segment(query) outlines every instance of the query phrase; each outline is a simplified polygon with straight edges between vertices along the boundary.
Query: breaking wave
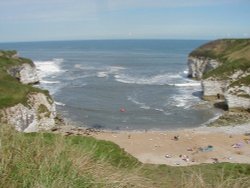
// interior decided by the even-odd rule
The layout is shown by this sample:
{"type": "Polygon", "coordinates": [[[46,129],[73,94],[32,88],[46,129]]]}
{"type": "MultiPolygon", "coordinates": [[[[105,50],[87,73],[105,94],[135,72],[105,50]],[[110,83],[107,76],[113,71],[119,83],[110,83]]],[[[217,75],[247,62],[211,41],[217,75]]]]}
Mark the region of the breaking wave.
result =
{"type": "Polygon", "coordinates": [[[41,87],[49,90],[51,94],[53,94],[57,92],[62,86],[64,84],[60,84],[61,82],[57,80],[54,80],[54,77],[61,74],[62,73],[66,71],[61,68],[61,64],[62,64],[64,60],[62,59],[56,59],[55,57],[55,59],[48,61],[34,61],[35,66],[36,65],[41,87]]]}
{"type": "Polygon", "coordinates": [[[61,67],[61,63],[65,60],[61,59],[54,59],[51,61],[34,61],[35,64],[37,68],[38,72],[38,74],[40,78],[41,79],[45,77],[52,76],[50,75],[61,73],[65,71],[61,67]]]}
{"type": "Polygon", "coordinates": [[[120,71],[125,69],[124,67],[116,66],[106,66],[108,67],[104,67],[101,71],[97,72],[97,77],[102,78],[106,78],[110,76],[110,75],[117,76],[120,72],[120,71]]]}
{"type": "Polygon", "coordinates": [[[162,74],[154,76],[148,77],[135,77],[124,74],[119,74],[121,75],[115,75],[115,77],[116,81],[129,84],[133,84],[150,85],[164,85],[169,84],[170,81],[179,78],[181,78],[180,75],[162,74]]]}
{"type": "Polygon", "coordinates": [[[140,106],[140,108],[145,109],[150,109],[150,106],[148,106],[144,103],[137,101],[137,99],[131,96],[129,96],[127,97],[128,101],[130,101],[135,104],[140,106]]]}

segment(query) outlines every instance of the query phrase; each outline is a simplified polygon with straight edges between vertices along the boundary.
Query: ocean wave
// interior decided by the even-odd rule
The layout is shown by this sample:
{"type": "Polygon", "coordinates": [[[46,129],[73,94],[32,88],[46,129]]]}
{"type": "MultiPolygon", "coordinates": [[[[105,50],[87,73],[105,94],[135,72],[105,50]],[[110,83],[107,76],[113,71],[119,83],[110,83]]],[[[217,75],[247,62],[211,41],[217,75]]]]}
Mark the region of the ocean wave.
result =
{"type": "Polygon", "coordinates": [[[177,84],[173,84],[174,86],[181,87],[194,87],[199,86],[200,87],[201,86],[200,82],[194,82],[196,81],[192,82],[182,83],[177,84]]]}
{"type": "Polygon", "coordinates": [[[41,79],[45,77],[52,76],[52,75],[64,72],[66,71],[61,68],[61,63],[65,60],[61,59],[56,59],[56,58],[51,61],[34,61],[35,66],[36,65],[38,72],[38,74],[40,78],[41,79]]]}
{"type": "Polygon", "coordinates": [[[127,74],[125,74],[115,75],[115,80],[119,82],[130,84],[150,85],[173,85],[177,79],[181,79],[183,78],[180,74],[176,74],[164,73],[166,74],[161,74],[153,76],[147,77],[139,77],[131,76],[127,74]]]}
{"type": "Polygon", "coordinates": [[[75,64],[74,67],[75,68],[83,70],[99,70],[101,69],[93,66],[79,64],[75,64]]]}
{"type": "MultiPolygon", "coordinates": [[[[183,107],[181,108],[187,109],[194,106],[196,104],[201,100],[197,97],[193,96],[191,92],[185,91],[184,93],[182,90],[182,93],[177,94],[170,97],[171,100],[169,100],[170,105],[178,107],[183,107]]],[[[166,105],[168,105],[167,103],[166,105]]]]}
{"type": "Polygon", "coordinates": [[[88,85],[86,84],[88,83],[84,83],[76,84],[78,83],[73,83],[71,84],[67,87],[76,88],[81,88],[88,85]]]}
{"type": "Polygon", "coordinates": [[[96,75],[94,74],[87,74],[79,75],[75,74],[77,75],[69,75],[67,78],[67,80],[72,81],[84,78],[94,77],[96,75]]]}
{"type": "Polygon", "coordinates": [[[99,72],[97,73],[97,77],[102,78],[108,77],[109,75],[109,73],[104,71],[99,72]]]}
{"type": "Polygon", "coordinates": [[[55,101],[55,104],[59,106],[65,106],[65,104],[60,102],[55,101]]]}
{"type": "Polygon", "coordinates": [[[106,67],[105,67],[101,70],[98,72],[97,73],[97,77],[102,78],[106,78],[110,76],[111,75],[115,76],[119,74],[121,70],[127,69],[126,68],[119,66],[108,66],[106,67]]]}
{"type": "Polygon", "coordinates": [[[35,66],[36,65],[39,78],[40,82],[40,87],[41,87],[50,91],[51,94],[55,94],[59,89],[63,87],[64,84],[57,80],[50,80],[57,77],[56,76],[61,74],[62,73],[66,71],[61,68],[61,64],[62,64],[64,60],[62,59],[56,58],[50,61],[34,61],[35,66]],[[49,81],[48,79],[49,77],[49,81]]]}
{"type": "Polygon", "coordinates": [[[146,109],[147,110],[151,109],[151,107],[146,105],[147,104],[138,101],[135,97],[129,96],[126,98],[133,103],[140,106],[141,109],[146,109]]]}
{"type": "Polygon", "coordinates": [[[44,80],[40,80],[40,83],[49,84],[57,84],[62,82],[59,81],[52,81],[44,80]]]}
{"type": "Polygon", "coordinates": [[[222,110],[221,112],[217,112],[213,115],[215,116],[213,117],[207,121],[202,124],[202,126],[206,126],[220,118],[223,114],[222,110]]]}
{"type": "Polygon", "coordinates": [[[160,112],[164,112],[164,109],[156,108],[153,109],[160,112]]]}

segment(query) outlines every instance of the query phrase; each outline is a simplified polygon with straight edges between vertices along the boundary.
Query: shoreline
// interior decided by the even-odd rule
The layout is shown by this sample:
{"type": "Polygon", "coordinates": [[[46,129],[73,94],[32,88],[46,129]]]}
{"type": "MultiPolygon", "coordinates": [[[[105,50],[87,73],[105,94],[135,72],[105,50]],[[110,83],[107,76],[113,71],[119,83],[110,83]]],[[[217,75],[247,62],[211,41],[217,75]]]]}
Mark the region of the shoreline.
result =
{"type": "Polygon", "coordinates": [[[97,139],[109,141],[113,142],[120,146],[120,147],[143,163],[162,164],[173,166],[182,166],[195,165],[205,163],[216,163],[220,162],[241,163],[250,163],[250,123],[246,123],[240,125],[217,127],[212,127],[202,126],[195,128],[190,128],[174,130],[141,131],[99,130],[88,128],[69,126],[67,125],[59,130],[55,130],[55,132],[61,133],[66,136],[75,135],[91,136],[97,139]]]}

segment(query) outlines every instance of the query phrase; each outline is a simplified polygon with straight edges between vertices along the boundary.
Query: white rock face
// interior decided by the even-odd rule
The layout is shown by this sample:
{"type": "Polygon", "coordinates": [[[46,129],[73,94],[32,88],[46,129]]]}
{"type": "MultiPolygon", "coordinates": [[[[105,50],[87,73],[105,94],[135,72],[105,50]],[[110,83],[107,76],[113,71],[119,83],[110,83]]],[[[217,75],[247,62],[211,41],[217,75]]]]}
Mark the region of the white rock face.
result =
{"type": "Polygon", "coordinates": [[[240,97],[236,95],[227,94],[225,95],[227,106],[228,104],[229,109],[250,109],[250,100],[249,98],[241,97],[240,97]]]}
{"type": "Polygon", "coordinates": [[[41,93],[33,93],[28,96],[28,107],[23,105],[24,104],[18,104],[12,107],[7,108],[0,110],[1,120],[2,122],[6,122],[8,124],[15,126],[16,130],[20,131],[29,132],[36,132],[42,130],[48,130],[54,127],[55,123],[56,111],[54,102],[49,99],[45,94],[41,93]]]}
{"type": "Polygon", "coordinates": [[[39,82],[38,74],[37,73],[36,68],[31,66],[32,65],[27,64],[23,64],[21,69],[20,72],[20,79],[21,83],[26,84],[30,84],[39,82]]]}
{"type": "MultiPolygon", "coordinates": [[[[240,86],[230,87],[230,84],[247,76],[250,75],[250,69],[246,70],[236,70],[229,75],[224,80],[220,80],[216,77],[212,77],[205,79],[201,81],[203,92],[203,98],[207,100],[213,100],[217,99],[217,95],[224,96],[226,104],[227,104],[229,109],[250,109],[250,86],[240,86]]],[[[216,60],[204,57],[194,57],[190,56],[188,59],[189,77],[194,78],[201,80],[204,74],[208,71],[215,69],[221,65],[222,63],[216,60]]]]}
{"type": "Polygon", "coordinates": [[[200,79],[201,79],[204,73],[208,71],[216,68],[222,64],[216,60],[202,57],[196,58],[198,57],[189,57],[188,59],[189,77],[200,79]]]}
{"type": "Polygon", "coordinates": [[[224,81],[208,80],[202,80],[201,85],[202,83],[203,95],[206,96],[217,96],[217,94],[219,94],[223,96],[224,96],[225,88],[226,90],[227,83],[228,82],[224,81]]]}
{"type": "Polygon", "coordinates": [[[228,105],[229,109],[235,109],[233,108],[242,109],[250,109],[250,98],[246,97],[249,96],[250,96],[250,88],[246,86],[236,86],[231,88],[230,88],[226,91],[225,96],[226,102],[228,105]]]}
{"type": "Polygon", "coordinates": [[[13,76],[20,80],[21,83],[26,84],[31,84],[39,82],[39,78],[37,73],[36,68],[35,66],[31,66],[30,64],[26,63],[19,66],[13,67],[9,70],[8,69],[9,74],[13,76]]]}

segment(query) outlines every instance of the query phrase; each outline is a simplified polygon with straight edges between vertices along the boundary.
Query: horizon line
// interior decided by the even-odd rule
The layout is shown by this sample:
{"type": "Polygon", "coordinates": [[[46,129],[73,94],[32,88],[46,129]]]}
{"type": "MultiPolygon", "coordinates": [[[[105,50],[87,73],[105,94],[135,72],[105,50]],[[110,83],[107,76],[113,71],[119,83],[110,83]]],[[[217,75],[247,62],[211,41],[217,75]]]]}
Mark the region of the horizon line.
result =
{"type": "Polygon", "coordinates": [[[172,40],[179,41],[177,40],[188,41],[210,41],[224,39],[248,39],[250,38],[242,37],[232,37],[228,38],[222,37],[224,38],[213,38],[215,39],[207,38],[208,39],[202,38],[199,39],[195,38],[196,39],[189,38],[191,39],[185,38],[136,38],[132,39],[128,38],[124,38],[104,39],[106,38],[100,39],[68,39],[62,40],[64,39],[54,40],[40,40],[22,41],[12,41],[0,42],[0,44],[18,43],[30,43],[47,42],[66,42],[83,41],[122,41],[143,40],[172,40]]]}
{"type": "Polygon", "coordinates": [[[122,41],[143,40],[177,40],[175,41],[180,40],[192,41],[190,40],[197,41],[201,41],[218,40],[216,39],[195,39],[189,38],[191,39],[183,38],[164,38],[136,38],[132,39],[126,38],[120,38],[108,39],[102,38],[104,39],[64,39],[66,40],[61,39],[57,40],[40,40],[22,41],[12,41],[0,42],[0,44],[17,43],[28,43],[45,42],[62,42],[85,41],[122,41]]]}

